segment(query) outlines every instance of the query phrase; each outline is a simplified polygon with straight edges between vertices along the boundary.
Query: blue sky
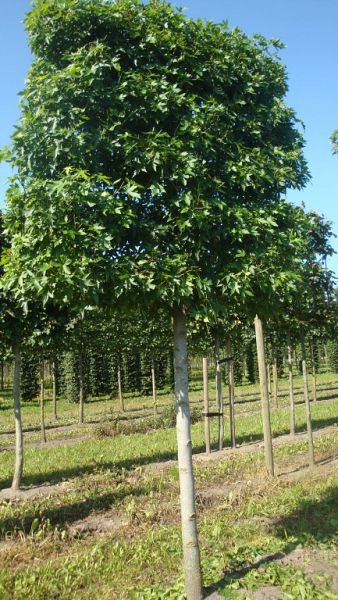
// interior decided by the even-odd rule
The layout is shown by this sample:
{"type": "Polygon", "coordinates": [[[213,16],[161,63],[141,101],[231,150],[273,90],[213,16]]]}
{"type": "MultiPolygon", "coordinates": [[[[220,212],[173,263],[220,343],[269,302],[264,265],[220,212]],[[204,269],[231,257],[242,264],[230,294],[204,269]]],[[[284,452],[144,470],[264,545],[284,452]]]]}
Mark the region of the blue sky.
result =
{"type": "MultiPolygon", "coordinates": [[[[218,21],[228,20],[230,27],[238,26],[248,34],[260,33],[268,37],[278,37],[288,46],[282,52],[282,60],[286,64],[289,77],[289,92],[287,101],[295,110],[305,125],[305,136],[307,143],[305,153],[313,179],[303,191],[289,191],[288,200],[297,203],[304,202],[306,207],[324,214],[334,225],[334,231],[338,236],[338,156],[333,158],[329,138],[331,133],[338,125],[338,0],[207,0],[177,0],[174,4],[185,7],[187,14],[193,17],[201,17],[218,21]]],[[[8,144],[15,123],[19,116],[18,93],[24,86],[24,79],[31,60],[22,22],[25,13],[30,7],[30,0],[1,0],[0,45],[0,69],[2,84],[0,99],[0,147],[8,144]]],[[[9,172],[8,166],[0,164],[0,205],[4,202],[6,183],[9,172]]],[[[338,273],[338,254],[328,262],[330,267],[338,273]]],[[[338,252],[338,240],[334,240],[333,245],[338,252]]]]}

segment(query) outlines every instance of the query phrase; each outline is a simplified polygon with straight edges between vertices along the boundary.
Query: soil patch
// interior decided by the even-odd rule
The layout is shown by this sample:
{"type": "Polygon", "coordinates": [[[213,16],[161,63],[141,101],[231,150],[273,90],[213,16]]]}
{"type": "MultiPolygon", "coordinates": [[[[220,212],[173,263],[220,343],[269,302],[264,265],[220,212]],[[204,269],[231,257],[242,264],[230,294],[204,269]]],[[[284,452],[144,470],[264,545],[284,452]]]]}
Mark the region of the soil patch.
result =
{"type": "Polygon", "coordinates": [[[63,482],[56,484],[50,484],[39,486],[34,486],[27,488],[23,488],[19,490],[13,490],[10,488],[4,489],[0,491],[0,500],[19,501],[32,500],[46,497],[67,492],[68,490],[69,482],[63,482]]]}

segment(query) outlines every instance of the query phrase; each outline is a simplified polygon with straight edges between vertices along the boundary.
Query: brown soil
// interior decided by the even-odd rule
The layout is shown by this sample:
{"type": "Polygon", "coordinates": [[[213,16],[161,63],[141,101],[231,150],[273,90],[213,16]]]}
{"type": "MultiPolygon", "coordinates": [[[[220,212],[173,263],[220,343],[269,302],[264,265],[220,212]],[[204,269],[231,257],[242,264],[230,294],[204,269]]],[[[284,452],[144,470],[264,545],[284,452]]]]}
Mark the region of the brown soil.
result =
{"type": "Polygon", "coordinates": [[[64,493],[68,490],[69,482],[62,482],[57,484],[51,485],[47,484],[47,485],[36,486],[28,488],[23,488],[19,490],[13,490],[10,488],[4,489],[0,491],[0,500],[19,501],[32,500],[36,499],[50,496],[64,493]]]}

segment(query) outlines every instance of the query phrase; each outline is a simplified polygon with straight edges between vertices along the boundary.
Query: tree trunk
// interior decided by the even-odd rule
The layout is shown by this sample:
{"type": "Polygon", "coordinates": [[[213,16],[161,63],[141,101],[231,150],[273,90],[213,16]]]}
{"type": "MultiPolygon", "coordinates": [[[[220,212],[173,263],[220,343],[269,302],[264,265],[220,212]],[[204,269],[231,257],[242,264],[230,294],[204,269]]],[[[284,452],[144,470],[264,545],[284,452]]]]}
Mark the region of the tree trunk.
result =
{"type": "Polygon", "coordinates": [[[120,405],[121,411],[124,412],[125,410],[123,393],[122,392],[122,384],[121,367],[120,360],[118,363],[117,370],[118,390],[118,394],[120,405]]]}
{"type": "Polygon", "coordinates": [[[52,393],[53,411],[53,415],[55,420],[59,419],[58,418],[57,413],[57,404],[56,383],[56,368],[55,361],[54,358],[51,362],[51,367],[52,387],[52,393]]]}
{"type": "Polygon", "coordinates": [[[44,361],[42,358],[40,365],[40,409],[41,427],[41,431],[42,441],[46,443],[45,419],[45,412],[44,395],[45,397],[44,388],[44,361]]]}
{"type": "Polygon", "coordinates": [[[14,407],[15,427],[15,467],[11,490],[19,490],[20,488],[22,477],[24,460],[23,441],[23,436],[21,414],[20,391],[20,383],[21,361],[20,346],[16,345],[14,350],[15,352],[14,373],[13,392],[14,407]]]}
{"type": "Polygon", "coordinates": [[[155,361],[153,357],[152,360],[151,365],[152,385],[153,404],[155,416],[156,415],[158,414],[157,405],[157,399],[156,380],[155,365],[155,361]]]}
{"type": "Polygon", "coordinates": [[[277,362],[277,358],[275,353],[274,351],[272,368],[273,374],[273,391],[274,407],[278,409],[278,377],[277,362]]]}
{"type": "Polygon", "coordinates": [[[83,362],[83,355],[82,351],[80,351],[79,356],[79,423],[84,423],[84,404],[85,396],[84,383],[83,362]]]}
{"type": "Polygon", "coordinates": [[[209,414],[209,402],[208,379],[208,359],[203,357],[203,380],[204,402],[204,419],[205,439],[206,453],[210,454],[211,450],[210,437],[210,422],[208,414],[209,414]]]}
{"type": "Polygon", "coordinates": [[[326,371],[329,371],[329,364],[328,355],[327,346],[325,343],[323,347],[324,348],[324,352],[325,366],[326,371]]]}
{"type": "Polygon", "coordinates": [[[315,465],[314,451],[313,438],[311,416],[311,411],[309,399],[308,388],[308,380],[306,358],[306,354],[304,336],[303,334],[301,340],[302,364],[303,377],[304,389],[304,397],[306,413],[306,417],[308,438],[309,459],[309,463],[310,467],[315,465]]]}
{"type": "Polygon", "coordinates": [[[265,358],[264,338],[263,327],[261,319],[256,314],[255,321],[256,340],[258,363],[260,384],[261,396],[262,415],[265,451],[265,460],[268,473],[272,476],[274,476],[274,467],[271,428],[270,415],[269,394],[267,380],[267,374],[265,358]]]}
{"type": "Polygon", "coordinates": [[[311,355],[312,370],[312,374],[313,382],[312,380],[313,386],[313,398],[314,402],[317,402],[317,375],[316,366],[313,343],[312,342],[310,343],[311,355]]]}
{"type": "Polygon", "coordinates": [[[293,374],[292,350],[292,349],[290,340],[288,337],[288,363],[289,383],[289,387],[290,409],[290,433],[293,437],[295,434],[295,406],[294,397],[293,374]]]}
{"type": "Polygon", "coordinates": [[[1,361],[1,391],[4,391],[4,363],[5,362],[1,361]]]}
{"type": "Polygon", "coordinates": [[[215,349],[216,367],[216,394],[217,410],[219,414],[218,419],[218,445],[220,451],[223,447],[224,429],[223,400],[222,391],[222,377],[220,359],[220,350],[219,339],[216,339],[215,349]]]}
{"type": "Polygon", "coordinates": [[[193,469],[192,458],[192,448],[190,426],[190,415],[188,391],[187,337],[186,322],[186,315],[182,309],[175,312],[173,325],[174,333],[174,360],[175,382],[175,392],[177,416],[177,429],[178,461],[180,492],[183,554],[185,578],[185,585],[187,600],[202,600],[202,581],[198,540],[193,469]]]}
{"type": "Polygon", "coordinates": [[[229,412],[230,432],[231,444],[232,448],[236,448],[235,422],[234,405],[235,398],[234,371],[234,363],[232,355],[232,345],[231,340],[232,339],[228,338],[227,343],[228,367],[228,381],[229,403],[229,412]]]}

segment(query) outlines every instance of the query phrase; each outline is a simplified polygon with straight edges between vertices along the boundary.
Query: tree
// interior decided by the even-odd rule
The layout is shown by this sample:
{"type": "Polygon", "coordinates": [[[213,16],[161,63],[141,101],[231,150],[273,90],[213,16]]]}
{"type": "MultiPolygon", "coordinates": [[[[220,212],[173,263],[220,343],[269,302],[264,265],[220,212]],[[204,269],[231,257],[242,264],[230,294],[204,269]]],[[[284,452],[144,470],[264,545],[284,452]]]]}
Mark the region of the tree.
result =
{"type": "Polygon", "coordinates": [[[285,71],[275,52],[281,44],[258,37],[251,40],[238,30],[228,31],[225,25],[192,21],[163,1],[153,0],[144,5],[139,0],[120,0],[111,4],[101,0],[39,0],[26,20],[34,60],[22,98],[22,117],[13,139],[11,162],[18,172],[8,192],[8,226],[14,241],[6,271],[7,285],[16,291],[24,306],[33,298],[57,306],[67,303],[76,314],[92,306],[140,306],[148,313],[159,305],[173,316],[175,377],[182,527],[187,598],[193,600],[202,598],[195,509],[190,432],[186,332],[187,314],[206,306],[218,307],[229,302],[229,298],[242,300],[250,293],[256,273],[252,258],[256,251],[263,253],[266,247],[259,237],[275,230],[275,219],[270,215],[285,188],[302,186],[308,175],[302,153],[303,139],[298,129],[294,112],[282,102],[287,89],[285,71]]]}

